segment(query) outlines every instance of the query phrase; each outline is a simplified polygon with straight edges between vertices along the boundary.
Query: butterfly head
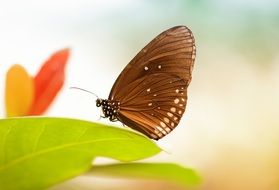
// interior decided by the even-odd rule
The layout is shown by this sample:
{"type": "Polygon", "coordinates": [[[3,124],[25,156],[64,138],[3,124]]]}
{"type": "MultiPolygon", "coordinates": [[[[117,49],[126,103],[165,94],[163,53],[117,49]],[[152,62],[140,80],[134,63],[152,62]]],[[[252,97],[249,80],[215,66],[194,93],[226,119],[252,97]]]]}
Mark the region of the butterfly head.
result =
{"type": "Polygon", "coordinates": [[[102,105],[103,100],[99,98],[96,100],[96,106],[99,107],[102,105]]]}

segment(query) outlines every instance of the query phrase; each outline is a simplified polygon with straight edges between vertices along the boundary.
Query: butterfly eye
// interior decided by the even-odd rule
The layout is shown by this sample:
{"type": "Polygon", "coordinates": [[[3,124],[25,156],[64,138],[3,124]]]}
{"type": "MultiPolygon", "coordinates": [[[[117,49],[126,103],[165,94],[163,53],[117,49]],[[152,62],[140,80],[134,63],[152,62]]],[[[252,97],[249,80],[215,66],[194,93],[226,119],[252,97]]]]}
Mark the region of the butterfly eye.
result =
{"type": "Polygon", "coordinates": [[[96,102],[96,106],[99,107],[101,106],[102,100],[101,99],[97,99],[96,102]]]}

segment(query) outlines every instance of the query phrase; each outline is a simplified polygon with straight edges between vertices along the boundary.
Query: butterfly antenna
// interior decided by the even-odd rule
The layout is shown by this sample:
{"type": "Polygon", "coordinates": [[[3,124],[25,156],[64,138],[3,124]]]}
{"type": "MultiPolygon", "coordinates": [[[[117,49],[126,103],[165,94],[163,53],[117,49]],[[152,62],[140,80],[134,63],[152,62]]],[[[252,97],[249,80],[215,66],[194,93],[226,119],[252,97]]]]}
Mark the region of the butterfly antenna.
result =
{"type": "Polygon", "coordinates": [[[77,87],[70,87],[70,89],[74,89],[83,91],[89,93],[93,95],[98,99],[100,98],[94,93],[90,91],[77,87]]]}

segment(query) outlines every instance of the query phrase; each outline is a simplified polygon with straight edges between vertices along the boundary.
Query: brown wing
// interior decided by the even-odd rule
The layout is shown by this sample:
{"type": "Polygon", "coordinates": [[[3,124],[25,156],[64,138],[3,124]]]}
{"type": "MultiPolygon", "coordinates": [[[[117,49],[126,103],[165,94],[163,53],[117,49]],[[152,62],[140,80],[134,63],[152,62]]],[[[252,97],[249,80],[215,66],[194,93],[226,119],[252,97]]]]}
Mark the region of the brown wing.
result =
{"type": "Polygon", "coordinates": [[[120,110],[118,113],[118,118],[121,122],[130,127],[143,133],[153,139],[160,139],[174,129],[178,124],[185,110],[187,99],[187,84],[184,80],[173,74],[160,73],[154,74],[143,77],[129,84],[125,89],[127,91],[120,104],[120,110]]]}
{"type": "Polygon", "coordinates": [[[188,85],[191,79],[192,68],[193,68],[196,51],[195,49],[194,38],[191,31],[185,26],[176,26],[165,31],[159,35],[154,39],[138,53],[124,69],[119,76],[114,84],[112,88],[108,99],[113,100],[117,100],[121,101],[124,97],[122,92],[127,90],[126,86],[136,80],[146,76],[151,75],[155,73],[160,73],[171,74],[176,76],[184,80],[187,85],[188,85]]]}

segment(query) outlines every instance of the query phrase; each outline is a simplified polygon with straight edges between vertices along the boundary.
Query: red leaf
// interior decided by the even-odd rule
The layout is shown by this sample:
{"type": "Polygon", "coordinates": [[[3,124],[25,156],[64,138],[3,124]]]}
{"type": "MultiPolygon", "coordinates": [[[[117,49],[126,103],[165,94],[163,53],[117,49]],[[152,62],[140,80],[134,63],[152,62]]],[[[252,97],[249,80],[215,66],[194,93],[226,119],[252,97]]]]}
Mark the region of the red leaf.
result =
{"type": "Polygon", "coordinates": [[[29,115],[40,115],[44,113],[56,96],[62,87],[64,83],[64,72],[65,68],[69,55],[69,49],[64,49],[57,52],[50,57],[44,64],[34,79],[35,89],[35,98],[32,106],[30,110],[29,115]]]}

